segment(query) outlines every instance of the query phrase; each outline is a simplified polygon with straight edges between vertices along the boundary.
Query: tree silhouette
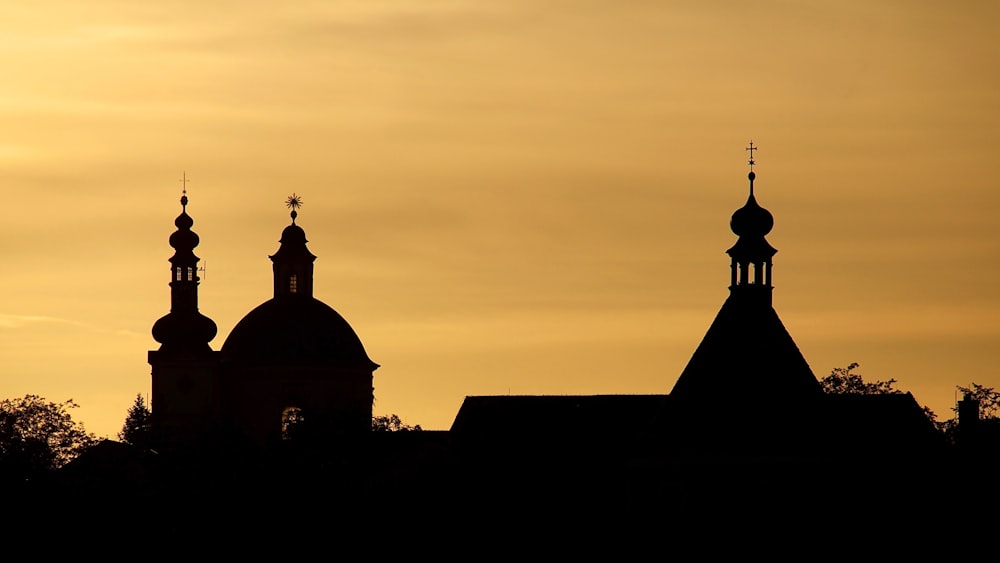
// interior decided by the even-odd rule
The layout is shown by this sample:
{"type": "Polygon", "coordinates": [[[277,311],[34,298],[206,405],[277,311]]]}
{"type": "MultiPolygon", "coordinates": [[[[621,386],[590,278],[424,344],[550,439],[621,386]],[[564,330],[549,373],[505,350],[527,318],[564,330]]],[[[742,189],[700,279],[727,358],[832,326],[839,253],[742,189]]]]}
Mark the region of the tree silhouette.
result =
{"type": "MultiPolygon", "coordinates": [[[[958,386],[957,389],[962,393],[964,398],[978,401],[980,419],[991,420],[1000,418],[1000,393],[991,387],[980,385],[973,382],[969,387],[958,386]]],[[[951,409],[957,414],[958,410],[957,405],[951,409]]]]}
{"type": "MultiPolygon", "coordinates": [[[[978,422],[988,428],[992,428],[994,433],[1000,433],[1000,392],[991,387],[980,385],[973,382],[969,387],[957,386],[958,391],[962,393],[964,399],[978,401],[978,422]]],[[[955,415],[949,419],[942,421],[933,420],[936,426],[947,438],[953,444],[958,444],[960,431],[959,408],[957,404],[951,409],[955,415]]],[[[971,421],[964,421],[968,425],[971,421]]]]}
{"type": "Polygon", "coordinates": [[[898,382],[894,379],[882,381],[865,381],[862,375],[853,371],[860,365],[856,362],[849,364],[846,368],[834,367],[829,375],[819,380],[822,389],[829,394],[863,394],[867,395],[880,394],[900,394],[904,392],[893,387],[898,382]]]}
{"type": "Polygon", "coordinates": [[[150,443],[150,427],[152,414],[144,399],[141,394],[137,394],[136,398],[132,406],[128,409],[122,430],[118,434],[119,440],[125,443],[142,448],[148,447],[150,443]]]}
{"type": "Polygon", "coordinates": [[[92,445],[98,442],[93,434],[87,433],[82,424],[72,420],[69,410],[79,406],[70,399],[61,403],[50,402],[39,396],[30,394],[18,399],[7,399],[0,401],[0,479],[22,481],[37,478],[66,464],[92,445]]]}
{"type": "Polygon", "coordinates": [[[395,414],[390,415],[372,416],[372,431],[377,432],[413,431],[422,431],[421,425],[408,425],[403,423],[399,416],[395,414]]]}
{"type": "MultiPolygon", "coordinates": [[[[821,387],[827,394],[900,394],[904,392],[895,388],[896,379],[881,381],[865,381],[862,375],[853,371],[860,365],[856,362],[850,364],[845,368],[833,368],[830,374],[820,380],[821,387]]],[[[1000,425],[1000,392],[991,387],[972,382],[969,387],[957,386],[964,398],[979,401],[979,421],[993,425],[1000,425]]],[[[924,413],[937,429],[945,435],[950,442],[956,443],[959,425],[958,414],[958,405],[951,407],[956,416],[940,422],[935,412],[926,406],[922,406],[924,413]]]]}
{"type": "MultiPolygon", "coordinates": [[[[902,394],[905,392],[894,387],[898,380],[893,379],[885,380],[865,381],[862,375],[853,371],[860,365],[854,361],[845,368],[833,368],[830,374],[820,380],[821,388],[828,394],[860,394],[867,395],[902,394]]],[[[936,413],[927,406],[921,405],[923,412],[939,431],[946,432],[952,421],[938,422],[936,413]]]]}

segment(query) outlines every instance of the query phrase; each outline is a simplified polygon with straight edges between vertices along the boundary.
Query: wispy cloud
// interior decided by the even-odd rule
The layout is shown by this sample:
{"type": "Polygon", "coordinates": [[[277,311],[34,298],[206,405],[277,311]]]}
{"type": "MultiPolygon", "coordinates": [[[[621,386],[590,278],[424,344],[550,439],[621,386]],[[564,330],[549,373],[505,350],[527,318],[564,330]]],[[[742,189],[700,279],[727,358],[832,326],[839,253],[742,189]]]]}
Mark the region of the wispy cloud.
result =
{"type": "Polygon", "coordinates": [[[41,315],[21,315],[0,313],[0,328],[15,329],[28,328],[41,325],[54,325],[74,327],[103,332],[106,330],[92,324],[70,319],[41,315]]]}
{"type": "Polygon", "coordinates": [[[76,321],[54,317],[39,315],[19,315],[0,313],[0,328],[20,328],[31,325],[40,324],[61,324],[79,326],[85,326],[84,324],[76,321]]]}
{"type": "Polygon", "coordinates": [[[131,338],[147,336],[146,334],[123,328],[110,328],[72,319],[41,315],[23,315],[0,313],[0,330],[7,329],[13,330],[41,328],[51,328],[64,327],[80,329],[88,332],[100,334],[112,334],[118,336],[131,338]]]}

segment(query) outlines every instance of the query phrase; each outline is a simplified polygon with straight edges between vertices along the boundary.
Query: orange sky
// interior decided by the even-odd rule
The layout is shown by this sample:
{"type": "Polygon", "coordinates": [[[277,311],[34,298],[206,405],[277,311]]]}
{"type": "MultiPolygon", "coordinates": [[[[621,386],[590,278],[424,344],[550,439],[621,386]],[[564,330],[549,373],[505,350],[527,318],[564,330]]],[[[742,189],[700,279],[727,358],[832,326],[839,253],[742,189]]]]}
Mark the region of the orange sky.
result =
{"type": "Polygon", "coordinates": [[[317,257],[315,294],[352,323],[375,362],[376,410],[431,429],[448,428],[465,395],[480,394],[667,393],[725,300],[729,278],[730,214],[746,200],[746,142],[759,144],[757,199],[775,215],[775,307],[818,377],[856,360],[867,378],[891,379],[946,418],[958,384],[1000,385],[1000,228],[995,163],[1000,150],[1000,4],[993,2],[789,2],[454,1],[258,2],[0,2],[0,166],[5,204],[0,285],[0,399],[32,393],[83,405],[73,415],[99,436],[115,436],[136,393],[148,393],[152,323],[169,310],[169,245],[184,170],[206,275],[201,287],[201,311],[219,324],[216,350],[240,317],[271,295],[270,255],[289,216],[282,202],[294,191],[305,199],[299,220],[317,257]]]}

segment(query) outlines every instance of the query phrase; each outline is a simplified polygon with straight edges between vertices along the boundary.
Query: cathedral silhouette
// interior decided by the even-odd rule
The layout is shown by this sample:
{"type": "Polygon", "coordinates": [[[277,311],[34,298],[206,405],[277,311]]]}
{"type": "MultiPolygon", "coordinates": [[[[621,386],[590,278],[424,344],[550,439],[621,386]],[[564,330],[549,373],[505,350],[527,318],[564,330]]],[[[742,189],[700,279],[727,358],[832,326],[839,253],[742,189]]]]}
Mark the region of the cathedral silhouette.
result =
{"type": "MultiPolygon", "coordinates": [[[[448,432],[450,442],[482,452],[497,447],[530,455],[609,449],[623,455],[625,447],[663,454],[766,455],[925,451],[940,437],[912,395],[827,396],[773,307],[773,258],[777,251],[766,239],[774,224],[773,215],[756,201],[754,162],[751,155],[747,202],[733,213],[729,225],[738,240],[726,251],[730,258],[729,295],[670,392],[662,395],[546,396],[467,396],[448,432]]],[[[358,335],[340,314],[313,295],[313,262],[304,229],[297,224],[299,196],[290,196],[291,222],[281,233],[279,249],[272,255],[273,297],[250,311],[236,325],[218,352],[208,344],[216,335],[216,324],[198,311],[198,257],[193,253],[199,241],[188,212],[186,190],[170,241],[170,312],[153,324],[153,337],[161,346],[148,354],[152,378],[153,445],[161,451],[237,450],[264,451],[298,439],[316,441],[345,439],[371,434],[374,372],[379,366],[369,358],[358,335]]]]}
{"type": "Polygon", "coordinates": [[[273,268],[273,297],[250,311],[233,329],[219,352],[211,350],[209,343],[216,334],[216,324],[198,311],[198,258],[193,251],[200,242],[186,209],[188,201],[186,193],[181,198],[182,211],[175,221],[177,229],[169,238],[175,252],[171,259],[171,311],[153,324],[153,338],[162,345],[148,354],[152,376],[153,444],[164,449],[214,448],[219,446],[264,448],[290,436],[291,426],[307,423],[315,431],[334,435],[366,433],[371,427],[373,395],[372,374],[379,366],[370,359],[354,329],[334,309],[313,296],[313,263],[316,258],[308,249],[305,231],[296,224],[298,197],[289,198],[292,222],[281,233],[279,250],[270,257],[273,268]]]}
{"type": "Polygon", "coordinates": [[[681,544],[690,532],[721,530],[802,532],[838,512],[876,505],[899,519],[952,507],[951,482],[980,477],[966,465],[953,465],[944,440],[912,395],[829,395],[821,386],[773,307],[773,257],[777,251],[767,240],[775,218],[757,202],[752,156],[748,198],[729,220],[737,240],[730,248],[729,294],[669,394],[467,396],[448,430],[372,432],[373,375],[378,367],[347,320],[314,296],[313,261],[304,229],[297,223],[298,196],[289,197],[292,218],[272,256],[273,297],[249,311],[217,351],[210,347],[217,325],[198,308],[198,244],[185,190],[170,242],[170,311],[152,326],[159,348],[148,352],[152,381],[152,444],[147,450],[106,441],[64,468],[54,492],[98,503],[114,497],[129,506],[137,493],[156,510],[135,529],[221,545],[246,547],[269,538],[286,546],[323,544],[328,534],[363,530],[387,510],[411,514],[418,506],[447,516],[447,530],[479,545],[514,545],[545,531],[546,541],[567,540],[559,549],[586,546],[586,537],[628,537],[630,541],[681,544]],[[883,487],[882,474],[922,484],[919,502],[906,487],[883,487]],[[221,519],[235,532],[226,532],[215,523],[221,519]],[[291,505],[298,517],[282,518],[291,505]]]}

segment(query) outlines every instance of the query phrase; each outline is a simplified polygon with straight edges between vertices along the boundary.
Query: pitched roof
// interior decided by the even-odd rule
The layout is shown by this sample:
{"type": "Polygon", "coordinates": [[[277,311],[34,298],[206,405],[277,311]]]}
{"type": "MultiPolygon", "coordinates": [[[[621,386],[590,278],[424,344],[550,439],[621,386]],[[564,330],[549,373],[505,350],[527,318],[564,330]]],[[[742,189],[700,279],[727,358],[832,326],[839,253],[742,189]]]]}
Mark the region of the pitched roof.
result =
{"type": "Polygon", "coordinates": [[[451,427],[451,432],[467,435],[513,436],[589,434],[620,435],[648,426],[667,400],[667,395],[597,395],[587,396],[571,395],[509,396],[467,396],[464,401],[451,427]]]}
{"type": "Polygon", "coordinates": [[[875,452],[885,454],[913,451],[930,452],[935,448],[944,446],[944,436],[940,434],[910,392],[889,394],[832,394],[826,396],[830,421],[833,426],[829,430],[835,447],[856,452],[875,452]]]}

